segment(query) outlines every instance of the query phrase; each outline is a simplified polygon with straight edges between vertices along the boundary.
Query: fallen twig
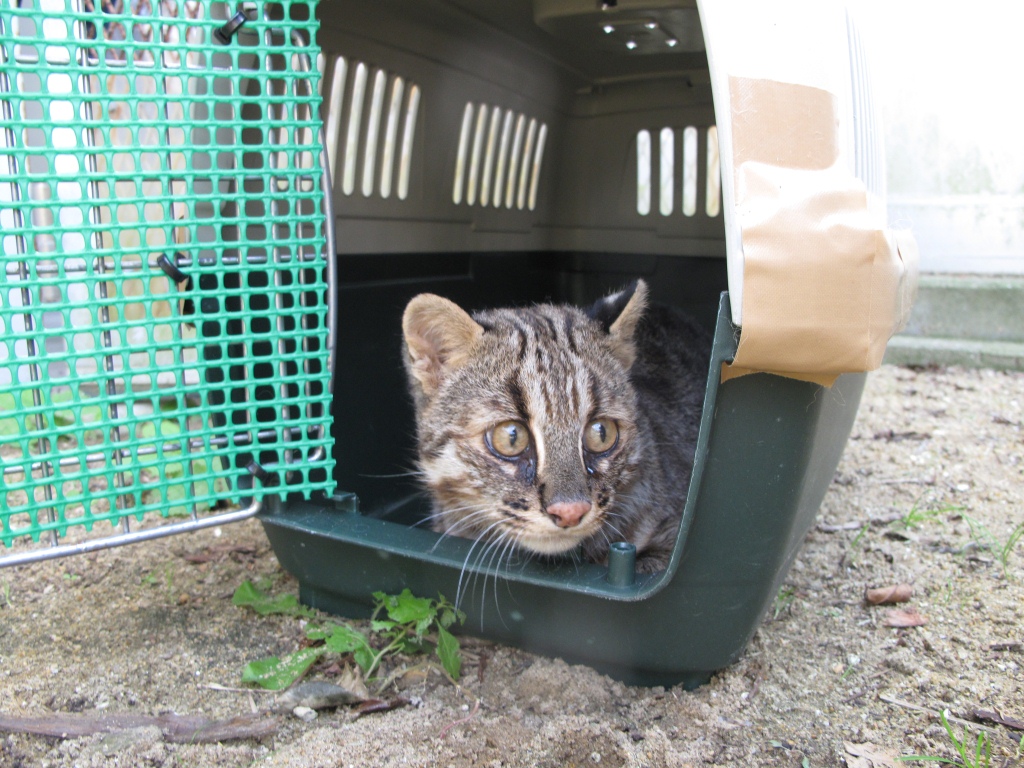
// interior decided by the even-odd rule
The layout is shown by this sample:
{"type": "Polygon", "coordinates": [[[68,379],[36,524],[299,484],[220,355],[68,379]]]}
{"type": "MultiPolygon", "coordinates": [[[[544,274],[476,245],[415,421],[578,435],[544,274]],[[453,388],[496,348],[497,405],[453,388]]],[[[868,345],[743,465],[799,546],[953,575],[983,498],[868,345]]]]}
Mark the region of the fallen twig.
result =
{"type": "Polygon", "coordinates": [[[851,530],[857,530],[863,527],[867,523],[856,521],[847,523],[832,525],[833,524],[820,523],[817,525],[817,529],[822,532],[829,533],[851,530]]]}
{"type": "MultiPolygon", "coordinates": [[[[937,710],[933,708],[929,708],[914,704],[881,694],[877,697],[882,701],[907,709],[925,713],[934,718],[938,717],[937,710]]],[[[994,734],[1000,733],[999,730],[971,721],[947,714],[946,719],[951,722],[955,722],[963,726],[969,726],[981,729],[994,734]]]]}
{"type": "Polygon", "coordinates": [[[841,703],[845,704],[853,702],[869,693],[876,691],[883,685],[886,684],[885,681],[881,681],[871,686],[857,691],[841,701],[841,703]]]}
{"type": "Polygon", "coordinates": [[[884,485],[922,485],[933,486],[937,483],[934,478],[881,478],[877,479],[866,480],[867,484],[884,485]]]}
{"type": "Polygon", "coordinates": [[[363,702],[355,708],[357,718],[370,714],[389,711],[409,705],[411,700],[403,697],[396,697],[394,698],[385,700],[381,699],[370,699],[363,702]]]}
{"type": "Polygon", "coordinates": [[[1024,721],[1016,718],[1007,716],[997,711],[975,708],[972,713],[976,717],[982,720],[987,720],[1014,730],[1024,731],[1024,721]]]}
{"type": "Polygon", "coordinates": [[[242,715],[228,720],[214,721],[201,716],[167,714],[155,716],[120,713],[66,713],[58,712],[47,716],[35,717],[19,717],[0,714],[0,731],[40,735],[58,738],[75,738],[106,732],[121,731],[150,726],[158,727],[166,741],[178,743],[213,743],[229,740],[265,737],[275,732],[279,725],[278,718],[264,714],[242,715]]]}
{"type": "Polygon", "coordinates": [[[465,723],[473,719],[478,712],[480,707],[480,700],[476,699],[473,707],[469,714],[465,717],[448,724],[439,734],[439,738],[444,738],[446,735],[452,728],[465,723]]]}
{"type": "Polygon", "coordinates": [[[993,643],[988,646],[988,649],[994,651],[1020,651],[1024,650],[1024,642],[1018,641],[1010,641],[1006,642],[999,642],[993,643]]]}
{"type": "Polygon", "coordinates": [[[234,687],[226,686],[216,683],[210,683],[199,686],[211,690],[224,692],[243,693],[253,693],[253,692],[265,694],[277,694],[277,691],[250,688],[234,687]]]}
{"type": "Polygon", "coordinates": [[[838,524],[817,523],[816,529],[825,533],[831,533],[845,531],[858,530],[868,525],[875,527],[885,526],[902,519],[901,515],[893,515],[889,516],[865,519],[838,524]]]}

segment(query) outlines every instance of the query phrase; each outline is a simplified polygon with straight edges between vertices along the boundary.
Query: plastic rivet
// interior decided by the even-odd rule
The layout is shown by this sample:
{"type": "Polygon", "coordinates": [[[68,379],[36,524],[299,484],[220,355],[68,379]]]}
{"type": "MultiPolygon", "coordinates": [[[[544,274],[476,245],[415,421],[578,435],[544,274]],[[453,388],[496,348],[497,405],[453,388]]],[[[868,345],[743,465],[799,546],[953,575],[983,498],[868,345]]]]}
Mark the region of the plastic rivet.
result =
{"type": "Polygon", "coordinates": [[[608,571],[607,580],[612,586],[625,587],[633,585],[635,578],[636,546],[627,542],[615,542],[610,547],[608,558],[608,571]]]}

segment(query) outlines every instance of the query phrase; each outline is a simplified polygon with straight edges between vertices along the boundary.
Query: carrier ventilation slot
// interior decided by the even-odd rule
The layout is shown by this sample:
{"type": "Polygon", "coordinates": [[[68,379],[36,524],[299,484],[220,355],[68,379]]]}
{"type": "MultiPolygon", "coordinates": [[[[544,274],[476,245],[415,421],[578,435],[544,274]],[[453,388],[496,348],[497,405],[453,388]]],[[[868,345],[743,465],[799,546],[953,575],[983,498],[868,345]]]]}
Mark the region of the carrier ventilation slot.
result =
{"type": "Polygon", "coordinates": [[[885,196],[885,173],[883,149],[879,145],[878,139],[882,134],[882,128],[874,104],[872,79],[868,56],[854,21],[848,14],[847,23],[851,61],[851,91],[853,103],[854,149],[855,175],[864,182],[868,190],[881,198],[885,196]]]}
{"type": "Polygon", "coordinates": [[[547,133],[546,124],[524,114],[485,104],[474,105],[471,101],[465,105],[457,153],[452,199],[455,204],[473,205],[535,210],[539,180],[547,133]]]}
{"type": "Polygon", "coordinates": [[[702,128],[688,126],[682,129],[663,127],[654,137],[648,129],[639,130],[636,137],[637,157],[637,212],[644,216],[650,214],[656,202],[656,210],[665,217],[681,212],[686,217],[696,216],[701,201],[699,193],[703,185],[703,213],[710,218],[718,216],[721,209],[721,178],[717,126],[702,128]],[[680,170],[675,168],[680,159],[680,170]],[[676,203],[677,191],[680,203],[676,203]],[[656,139],[657,153],[654,145],[656,139]]]}
{"type": "Polygon", "coordinates": [[[401,200],[408,199],[411,159],[421,92],[418,85],[386,70],[338,56],[332,60],[329,95],[325,102],[325,138],[334,187],[348,197],[359,191],[365,198],[376,195],[386,200],[394,194],[401,200]]]}

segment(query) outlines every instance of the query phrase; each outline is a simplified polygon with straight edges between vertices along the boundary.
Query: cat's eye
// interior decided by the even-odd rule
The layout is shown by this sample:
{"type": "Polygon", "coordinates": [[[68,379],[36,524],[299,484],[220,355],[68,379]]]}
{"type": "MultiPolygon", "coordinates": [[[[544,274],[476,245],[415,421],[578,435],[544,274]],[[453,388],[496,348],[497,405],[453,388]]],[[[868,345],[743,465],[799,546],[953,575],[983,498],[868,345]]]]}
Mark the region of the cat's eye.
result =
{"type": "Polygon", "coordinates": [[[530,443],[529,431],[526,426],[519,422],[513,421],[505,421],[492,428],[488,434],[488,444],[492,451],[504,458],[515,458],[522,454],[528,447],[530,443]]]}
{"type": "Polygon", "coordinates": [[[586,427],[583,436],[583,443],[586,450],[593,454],[601,454],[611,450],[617,444],[619,432],[616,421],[606,418],[592,420],[586,427]]]}

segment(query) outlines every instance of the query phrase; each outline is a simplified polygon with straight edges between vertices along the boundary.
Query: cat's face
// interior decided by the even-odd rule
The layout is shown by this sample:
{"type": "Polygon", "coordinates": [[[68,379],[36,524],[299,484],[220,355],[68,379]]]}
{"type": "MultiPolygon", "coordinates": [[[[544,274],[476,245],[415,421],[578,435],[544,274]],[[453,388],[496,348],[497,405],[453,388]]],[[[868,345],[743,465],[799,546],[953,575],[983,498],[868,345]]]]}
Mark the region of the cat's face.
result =
{"type": "Polygon", "coordinates": [[[615,520],[608,515],[619,495],[628,491],[646,446],[637,433],[635,393],[627,374],[634,355],[632,335],[644,307],[646,288],[642,285],[605,300],[588,313],[572,307],[544,305],[514,310],[490,310],[471,317],[446,299],[424,293],[411,300],[404,317],[407,367],[416,404],[420,470],[435,502],[434,529],[457,535],[503,542],[544,554],[564,553],[588,538],[604,535],[616,541],[615,520]]]}

